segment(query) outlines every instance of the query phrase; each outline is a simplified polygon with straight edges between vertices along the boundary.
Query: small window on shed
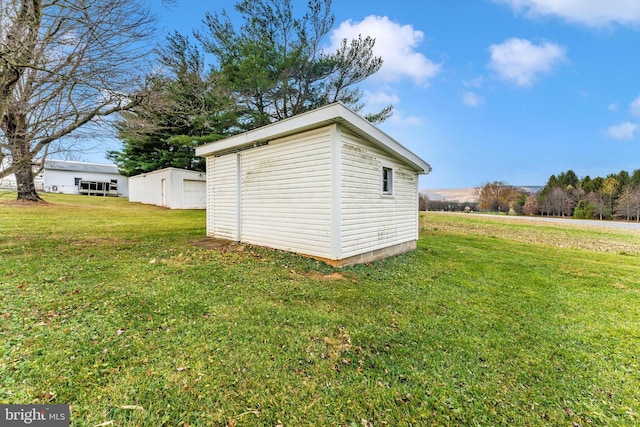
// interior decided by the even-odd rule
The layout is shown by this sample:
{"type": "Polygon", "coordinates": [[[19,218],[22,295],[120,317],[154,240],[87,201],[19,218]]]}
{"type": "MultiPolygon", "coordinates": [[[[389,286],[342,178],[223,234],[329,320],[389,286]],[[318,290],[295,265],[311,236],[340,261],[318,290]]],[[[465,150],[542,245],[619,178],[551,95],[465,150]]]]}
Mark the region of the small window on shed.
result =
{"type": "Polygon", "coordinates": [[[80,182],[83,179],[80,177],[75,177],[74,180],[74,184],[75,186],[79,186],[80,182]]]}
{"type": "Polygon", "coordinates": [[[382,167],[382,193],[385,195],[389,195],[393,194],[393,169],[388,167],[382,167]]]}

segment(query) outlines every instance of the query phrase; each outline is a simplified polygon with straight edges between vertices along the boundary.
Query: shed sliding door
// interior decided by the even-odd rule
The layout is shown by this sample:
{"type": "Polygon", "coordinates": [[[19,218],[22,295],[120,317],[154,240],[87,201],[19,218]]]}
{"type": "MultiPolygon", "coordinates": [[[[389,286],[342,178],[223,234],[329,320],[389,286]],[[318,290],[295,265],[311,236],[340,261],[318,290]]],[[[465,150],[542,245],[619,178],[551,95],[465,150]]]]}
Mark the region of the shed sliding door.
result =
{"type": "Polygon", "coordinates": [[[238,191],[238,154],[229,154],[222,156],[213,158],[210,171],[214,172],[210,174],[213,178],[209,186],[210,198],[211,196],[210,206],[212,206],[211,213],[208,217],[208,234],[215,237],[240,241],[240,231],[238,225],[239,214],[238,191]]]}

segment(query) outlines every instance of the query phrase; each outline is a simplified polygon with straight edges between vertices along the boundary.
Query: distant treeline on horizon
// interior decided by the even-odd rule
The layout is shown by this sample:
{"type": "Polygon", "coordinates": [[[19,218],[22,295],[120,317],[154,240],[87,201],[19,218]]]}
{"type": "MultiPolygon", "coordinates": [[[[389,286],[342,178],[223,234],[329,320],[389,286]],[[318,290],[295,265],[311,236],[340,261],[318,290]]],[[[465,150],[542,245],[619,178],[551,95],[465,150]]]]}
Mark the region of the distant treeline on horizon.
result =
{"type": "Polygon", "coordinates": [[[420,196],[420,210],[469,210],[468,204],[477,204],[476,209],[484,211],[507,212],[515,214],[557,216],[590,219],[621,219],[631,221],[640,221],[640,168],[630,173],[624,170],[601,177],[592,178],[588,175],[580,178],[572,169],[550,177],[544,186],[515,186],[499,181],[488,183],[478,188],[443,190],[422,190],[420,196]]]}

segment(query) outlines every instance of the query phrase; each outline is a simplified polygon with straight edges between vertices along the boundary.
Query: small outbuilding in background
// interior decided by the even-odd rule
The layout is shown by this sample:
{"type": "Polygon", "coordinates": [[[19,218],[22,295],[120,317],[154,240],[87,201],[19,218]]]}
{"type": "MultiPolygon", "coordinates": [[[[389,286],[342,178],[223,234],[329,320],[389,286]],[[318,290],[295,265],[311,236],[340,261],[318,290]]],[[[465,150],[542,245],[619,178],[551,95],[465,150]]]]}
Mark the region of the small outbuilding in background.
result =
{"type": "Polygon", "coordinates": [[[160,170],[129,177],[129,201],[166,207],[172,209],[206,209],[206,183],[205,173],[174,168],[166,168],[160,170]]]}
{"type": "Polygon", "coordinates": [[[418,236],[418,176],[430,172],[431,166],[343,104],[336,103],[241,134],[196,148],[196,155],[207,157],[207,234],[212,237],[232,240],[295,252],[317,258],[335,266],[367,262],[415,249],[418,236]]]}

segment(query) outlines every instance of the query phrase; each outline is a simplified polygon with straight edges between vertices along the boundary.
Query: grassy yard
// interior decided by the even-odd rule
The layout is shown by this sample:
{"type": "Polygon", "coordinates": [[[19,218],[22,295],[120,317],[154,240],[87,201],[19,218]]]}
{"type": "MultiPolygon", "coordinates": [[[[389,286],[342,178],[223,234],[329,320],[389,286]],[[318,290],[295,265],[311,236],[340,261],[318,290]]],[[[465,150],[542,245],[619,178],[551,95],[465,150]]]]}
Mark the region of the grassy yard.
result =
{"type": "Polygon", "coordinates": [[[192,244],[204,235],[204,211],[172,211],[111,198],[47,195],[47,206],[21,206],[12,202],[13,195],[1,195],[0,206],[0,403],[70,403],[73,426],[444,426],[476,425],[551,426],[631,426],[640,424],[640,233],[587,229],[546,224],[512,223],[470,216],[422,214],[418,251],[379,262],[336,270],[318,262],[287,253],[243,245],[207,250],[192,244]]]}

